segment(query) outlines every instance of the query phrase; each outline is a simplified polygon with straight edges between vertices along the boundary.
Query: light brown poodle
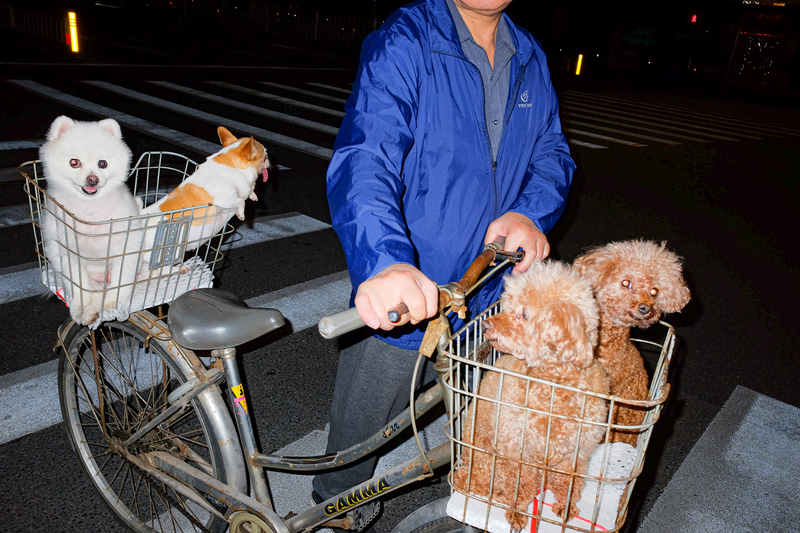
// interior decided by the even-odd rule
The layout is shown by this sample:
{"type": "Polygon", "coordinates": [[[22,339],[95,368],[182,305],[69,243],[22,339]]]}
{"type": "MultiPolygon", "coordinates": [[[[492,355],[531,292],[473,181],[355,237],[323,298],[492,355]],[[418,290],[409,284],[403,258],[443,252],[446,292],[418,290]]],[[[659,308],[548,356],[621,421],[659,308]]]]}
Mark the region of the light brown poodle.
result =
{"type": "MultiPolygon", "coordinates": [[[[623,399],[644,400],[648,399],[649,381],[640,353],[629,339],[630,327],[647,328],[658,320],[663,313],[679,312],[690,301],[690,293],[683,278],[680,258],[666,248],[666,244],[640,240],[632,240],[611,243],[591,249],[574,261],[574,268],[591,281],[600,310],[600,336],[597,357],[609,374],[612,395],[623,399]]],[[[646,411],[642,408],[618,404],[612,416],[612,423],[628,426],[637,426],[643,423],[646,411]]],[[[624,442],[635,446],[640,433],[639,429],[612,431],[612,442],[624,442]]]]}
{"type": "Polygon", "coordinates": [[[579,475],[585,474],[590,454],[605,436],[609,401],[600,397],[559,387],[553,384],[604,394],[610,393],[606,372],[593,356],[598,334],[598,308],[589,282],[564,262],[544,261],[532,265],[525,273],[508,277],[501,301],[502,312],[483,321],[484,335],[502,355],[484,376],[479,387],[479,399],[472,403],[466,415],[463,438],[466,444],[460,456],[460,467],[455,471],[454,486],[462,493],[472,493],[509,509],[505,515],[513,530],[518,531],[525,527],[529,517],[523,514],[540,489],[551,489],[556,499],[552,510],[563,518],[569,501],[569,517],[575,515],[584,480],[579,475]],[[529,378],[518,377],[505,371],[517,373],[529,378]]]}

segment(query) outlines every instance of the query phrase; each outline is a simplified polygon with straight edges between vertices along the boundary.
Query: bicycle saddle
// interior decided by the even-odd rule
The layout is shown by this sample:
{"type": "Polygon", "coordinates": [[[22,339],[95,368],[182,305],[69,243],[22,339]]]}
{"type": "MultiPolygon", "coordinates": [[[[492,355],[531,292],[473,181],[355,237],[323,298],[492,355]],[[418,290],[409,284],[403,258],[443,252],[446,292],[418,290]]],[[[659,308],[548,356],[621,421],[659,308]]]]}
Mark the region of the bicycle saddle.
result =
{"type": "Polygon", "coordinates": [[[168,315],[168,326],[173,339],[183,347],[193,350],[210,350],[237,346],[263,335],[284,325],[284,318],[279,310],[262,308],[250,308],[236,295],[228,291],[210,288],[187,291],[172,302],[168,315]]]}

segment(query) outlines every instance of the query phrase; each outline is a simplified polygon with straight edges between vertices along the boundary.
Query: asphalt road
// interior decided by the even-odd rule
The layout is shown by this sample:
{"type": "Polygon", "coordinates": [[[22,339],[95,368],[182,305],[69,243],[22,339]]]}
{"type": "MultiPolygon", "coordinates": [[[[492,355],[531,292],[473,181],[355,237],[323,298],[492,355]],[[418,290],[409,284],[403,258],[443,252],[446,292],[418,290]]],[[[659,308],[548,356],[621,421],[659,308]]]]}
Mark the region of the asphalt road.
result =
{"type": "MultiPolygon", "coordinates": [[[[666,317],[676,328],[679,339],[670,373],[671,394],[649,447],[645,469],[637,483],[627,530],[634,532],[688,452],[738,384],[800,408],[798,314],[792,303],[800,300],[797,239],[800,141],[796,111],[751,104],[698,99],[688,95],[610,87],[602,92],[559,78],[557,87],[562,99],[562,117],[589,125],[571,125],[572,154],[579,166],[566,214],[549,236],[555,257],[569,262],[588,245],[636,237],[664,241],[682,257],[693,298],[682,314],[666,317]],[[660,133],[644,132],[631,116],[652,116],[660,133]],[[712,123],[704,112],[739,120],[736,124],[712,123]],[[645,144],[639,147],[599,139],[599,135],[645,144]],[[605,113],[624,123],[609,133],[605,113]],[[643,141],[641,135],[669,139],[670,143],[643,141]],[[678,104],[695,112],[675,112],[678,104]]],[[[352,76],[352,56],[339,61],[306,52],[259,50],[233,67],[215,61],[231,55],[218,53],[199,65],[195,55],[181,64],[180,53],[144,55],[138,51],[109,53],[116,66],[79,65],[48,54],[47,50],[27,48],[2,60],[0,80],[29,79],[49,88],[216,144],[214,122],[132,98],[83,82],[102,79],[116,86],[247,124],[330,149],[334,136],[287,122],[148,82],[160,80],[334,127],[340,118],[286,101],[266,100],[206,83],[217,80],[340,111],[352,76]]],[[[312,326],[240,348],[241,361],[252,404],[260,447],[269,453],[325,427],[336,367],[336,342],[322,340],[312,326]]],[[[73,457],[60,422],[0,444],[0,462],[4,489],[0,494],[0,518],[3,531],[120,531],[94,496],[73,457]]],[[[333,229],[325,228],[233,248],[216,283],[246,299],[282,291],[294,292],[347,269],[333,229]]],[[[30,296],[0,303],[0,335],[6,348],[0,358],[0,381],[18,383],[26,371],[35,373],[58,355],[51,350],[56,329],[68,313],[54,298],[30,296]]],[[[290,146],[265,141],[275,169],[257,204],[247,206],[251,221],[278,215],[304,215],[324,225],[330,223],[324,192],[325,160],[290,146]]],[[[41,140],[53,119],[62,113],[83,120],[95,120],[97,115],[4,81],[0,85],[0,143],[41,140]]],[[[31,228],[24,224],[0,225],[0,279],[7,284],[35,261],[31,228]]],[[[0,209],[12,209],[27,202],[13,167],[37,157],[36,147],[0,149],[0,209]]],[[[136,157],[147,150],[172,150],[201,161],[207,153],[123,124],[123,133],[136,157]]],[[[419,491],[392,499],[377,527],[386,532],[420,501],[448,491],[440,477],[419,491]]],[[[27,404],[37,398],[4,394],[6,405],[27,404]]]]}

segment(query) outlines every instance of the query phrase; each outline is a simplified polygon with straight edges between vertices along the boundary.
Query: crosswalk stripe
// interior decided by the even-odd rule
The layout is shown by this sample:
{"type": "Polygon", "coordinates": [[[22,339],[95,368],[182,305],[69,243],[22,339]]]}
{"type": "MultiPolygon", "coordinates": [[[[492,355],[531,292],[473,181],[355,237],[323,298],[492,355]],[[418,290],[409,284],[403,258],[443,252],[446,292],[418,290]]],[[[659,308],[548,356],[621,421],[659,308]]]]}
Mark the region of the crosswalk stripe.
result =
{"type": "Polygon", "coordinates": [[[618,129],[601,126],[586,122],[562,118],[561,120],[562,124],[579,126],[607,132],[619,134],[623,136],[641,139],[674,146],[682,144],[680,142],[659,138],[618,129]]]}
{"type": "MultiPolygon", "coordinates": [[[[606,124],[610,124],[614,126],[621,126],[639,131],[645,131],[649,133],[653,133],[667,137],[672,137],[679,139],[704,143],[710,142],[709,139],[701,139],[697,137],[692,137],[688,135],[683,135],[679,133],[674,133],[668,132],[658,129],[649,128],[644,126],[638,126],[622,120],[615,120],[602,118],[598,118],[598,114],[590,113],[574,113],[568,110],[561,108],[561,114],[566,116],[592,120],[606,124]]],[[[585,127],[589,123],[584,123],[585,127]]]]}
{"type": "Polygon", "coordinates": [[[567,143],[574,145],[588,148],[593,149],[607,149],[608,147],[574,139],[569,139],[567,143]]]}
{"type": "Polygon", "coordinates": [[[28,205],[21,204],[12,206],[0,207],[0,228],[10,227],[30,223],[30,209],[28,205]]]}
{"type": "Polygon", "coordinates": [[[101,118],[113,118],[122,125],[141,133],[199,153],[208,154],[214,153],[219,150],[219,145],[151,122],[83,99],[43,85],[31,80],[6,80],[9,82],[40,95],[101,118]]]}
{"type": "MultiPolygon", "coordinates": [[[[260,140],[285,147],[329,161],[332,156],[332,150],[270,131],[217,115],[152,96],[103,81],[86,81],[92,85],[125,97],[184,115],[211,124],[224,126],[228,128],[253,135],[260,140]]],[[[218,151],[219,144],[215,148],[211,153],[218,151]]]]}
{"type": "MultiPolygon", "coordinates": [[[[298,213],[291,213],[286,215],[279,215],[255,219],[251,228],[246,225],[240,226],[227,242],[231,248],[236,248],[283,238],[328,229],[330,225],[298,213]]],[[[0,275],[0,305],[7,303],[45,294],[47,290],[42,283],[39,268],[35,267],[0,275]]]]}
{"type": "Polygon", "coordinates": [[[337,103],[344,104],[346,103],[346,99],[339,98],[330,96],[316,92],[304,90],[299,88],[276,83],[274,82],[258,82],[261,84],[270,87],[308,96],[337,103]]]}
{"type": "Polygon", "coordinates": [[[328,90],[340,92],[345,94],[349,96],[353,91],[350,89],[346,89],[326,84],[322,83],[310,82],[306,85],[322,88],[328,90]]]}
{"type": "Polygon", "coordinates": [[[252,105],[187,87],[164,81],[151,81],[147,83],[163,87],[225,105],[277,120],[335,136],[338,134],[338,128],[324,124],[286,114],[252,105]]]}
{"type": "Polygon", "coordinates": [[[43,138],[42,140],[25,141],[27,140],[17,141],[12,141],[0,142],[0,151],[4,151],[26,149],[38,148],[45,142],[43,138]]]}
{"type": "MultiPolygon", "coordinates": [[[[57,361],[50,361],[23,370],[0,376],[0,445],[13,440],[46,428],[62,421],[58,396],[57,377],[57,361]]],[[[248,305],[255,308],[257,302],[264,307],[278,308],[291,324],[295,332],[314,326],[324,316],[345,309],[349,301],[350,283],[346,272],[341,272],[320,279],[247,300],[248,305]]]]}
{"type": "Polygon", "coordinates": [[[563,128],[563,131],[566,133],[599,139],[618,144],[620,144],[632,147],[645,147],[649,145],[634,142],[594,133],[570,128],[563,128]]]}
{"type": "MultiPolygon", "coordinates": [[[[568,109],[584,110],[591,113],[592,118],[600,116],[605,117],[613,117],[633,123],[656,125],[665,130],[690,131],[698,135],[720,140],[735,141],[745,138],[760,140],[760,137],[737,132],[726,132],[714,127],[701,126],[697,123],[673,120],[662,114],[653,116],[646,120],[633,117],[643,117],[642,113],[616,108],[605,103],[605,108],[598,104],[594,106],[585,102],[576,102],[567,98],[565,105],[568,109]],[[718,134],[725,133],[734,137],[718,134]],[[601,113],[600,108],[608,112],[601,113]]],[[[625,105],[625,109],[636,107],[625,105]]]]}
{"type": "MultiPolygon", "coordinates": [[[[756,132],[760,135],[775,136],[775,131],[786,134],[799,134],[800,130],[776,124],[765,124],[766,119],[778,122],[778,118],[765,115],[764,109],[760,109],[756,114],[751,114],[750,110],[741,106],[724,105],[721,107],[707,101],[697,104],[693,101],[689,102],[667,98],[653,98],[637,95],[629,98],[621,95],[614,95],[587,93],[578,93],[567,91],[577,97],[590,99],[614,101],[624,105],[635,105],[645,109],[650,109],[659,114],[677,114],[681,116],[688,115],[706,123],[710,121],[742,128],[756,132]]],[[[780,123],[784,124],[788,121],[784,118],[780,123]]]]}
{"type": "Polygon", "coordinates": [[[340,118],[344,117],[344,112],[317,105],[304,102],[286,97],[284,97],[225,82],[217,81],[209,81],[208,84],[231,90],[237,91],[248,95],[312,111],[340,118]]]}

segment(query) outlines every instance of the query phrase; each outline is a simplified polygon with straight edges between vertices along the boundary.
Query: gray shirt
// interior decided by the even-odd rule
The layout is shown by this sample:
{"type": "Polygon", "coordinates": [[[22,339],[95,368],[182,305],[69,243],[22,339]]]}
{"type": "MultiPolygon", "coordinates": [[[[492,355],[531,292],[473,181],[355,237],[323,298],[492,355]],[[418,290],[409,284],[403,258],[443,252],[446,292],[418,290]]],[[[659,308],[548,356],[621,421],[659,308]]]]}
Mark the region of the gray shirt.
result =
{"type": "Polygon", "coordinates": [[[490,64],[486,51],[474,40],[460,13],[452,0],[446,0],[455,24],[462,49],[470,62],[477,67],[482,79],[484,90],[484,102],[486,126],[492,153],[492,160],[496,161],[498,149],[502,135],[503,127],[503,118],[508,97],[510,81],[510,60],[516,52],[505,18],[501,17],[497,30],[494,63],[494,70],[490,64]]]}

